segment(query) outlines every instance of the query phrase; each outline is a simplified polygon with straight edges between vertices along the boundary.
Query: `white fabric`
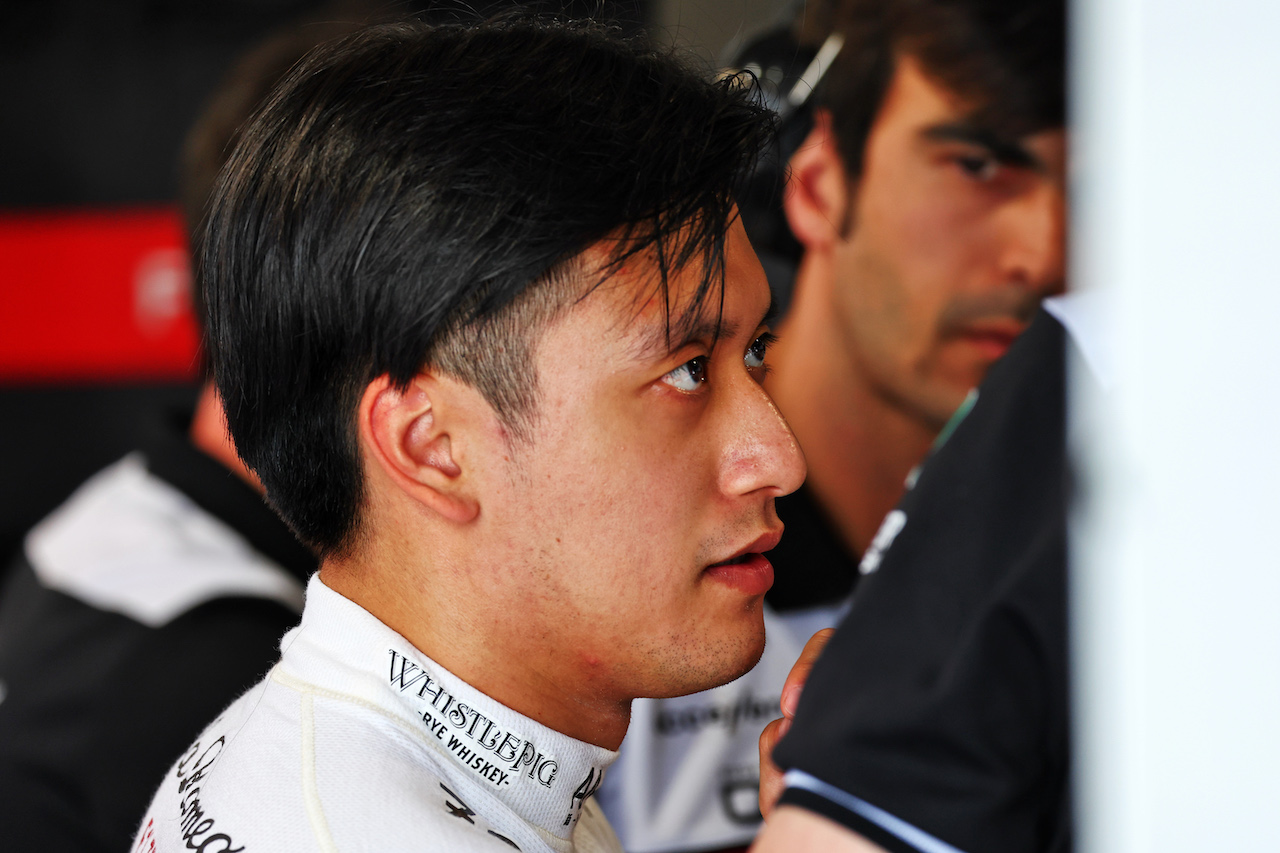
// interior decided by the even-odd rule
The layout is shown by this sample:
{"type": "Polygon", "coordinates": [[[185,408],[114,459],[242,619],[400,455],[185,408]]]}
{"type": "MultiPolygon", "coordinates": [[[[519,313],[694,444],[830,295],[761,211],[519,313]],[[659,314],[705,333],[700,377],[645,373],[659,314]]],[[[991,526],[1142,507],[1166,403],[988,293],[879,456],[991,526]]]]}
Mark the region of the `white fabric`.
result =
{"type": "Polygon", "coordinates": [[[656,853],[679,850],[707,850],[748,844],[758,831],[758,739],[766,724],[780,716],[781,688],[805,643],[817,630],[835,625],[848,607],[848,603],[778,615],[765,605],[766,648],[761,660],[751,672],[730,684],[691,696],[659,700],[638,700],[633,703],[631,724],[617,761],[597,797],[628,853],[656,853]]]}
{"type": "Polygon", "coordinates": [[[302,624],[284,636],[282,659],[272,672],[211,724],[165,778],[144,818],[134,851],[233,853],[324,851],[526,851],[617,853],[622,849],[599,808],[585,801],[617,754],[564,736],[497,703],[439,666],[362,608],[326,587],[316,574],[308,585],[302,624]]]}
{"type": "Polygon", "coordinates": [[[95,475],[29,533],[25,542],[26,554],[38,578],[45,585],[100,609],[120,613],[151,627],[159,627],[200,604],[228,595],[253,596],[277,601],[299,613],[303,607],[303,584],[251,546],[234,530],[196,505],[189,497],[147,471],[142,454],[134,453],[95,475]]]}
{"type": "Polygon", "coordinates": [[[1086,364],[1104,390],[1111,390],[1115,384],[1115,368],[1116,360],[1109,327],[1107,307],[1102,294],[1095,292],[1072,292],[1060,296],[1044,299],[1043,307],[1062,324],[1082,355],[1086,364]]]}

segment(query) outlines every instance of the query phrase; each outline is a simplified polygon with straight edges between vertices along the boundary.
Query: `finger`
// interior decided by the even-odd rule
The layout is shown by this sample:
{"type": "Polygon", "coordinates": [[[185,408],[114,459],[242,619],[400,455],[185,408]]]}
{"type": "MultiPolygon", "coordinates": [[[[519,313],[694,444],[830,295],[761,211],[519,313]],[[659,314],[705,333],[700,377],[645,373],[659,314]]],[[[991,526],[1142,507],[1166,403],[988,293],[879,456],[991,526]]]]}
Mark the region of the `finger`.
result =
{"type": "Polygon", "coordinates": [[[764,729],[759,740],[760,781],[759,790],[759,802],[761,814],[767,819],[782,793],[784,787],[783,774],[780,768],[773,762],[771,757],[774,746],[783,737],[790,726],[790,720],[785,718],[772,721],[764,729]]]}
{"type": "Polygon", "coordinates": [[[813,666],[825,646],[835,631],[832,627],[817,632],[809,639],[785,680],[781,696],[781,709],[786,718],[794,717],[801,692],[813,666]]]}

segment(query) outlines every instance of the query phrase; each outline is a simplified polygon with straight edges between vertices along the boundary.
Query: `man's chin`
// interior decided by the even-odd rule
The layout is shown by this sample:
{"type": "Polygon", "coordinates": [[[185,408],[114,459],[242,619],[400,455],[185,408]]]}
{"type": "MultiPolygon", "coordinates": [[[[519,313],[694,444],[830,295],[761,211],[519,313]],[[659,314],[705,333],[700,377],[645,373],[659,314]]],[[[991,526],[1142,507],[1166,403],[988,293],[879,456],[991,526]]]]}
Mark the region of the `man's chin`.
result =
{"type": "Polygon", "coordinates": [[[754,646],[750,654],[743,659],[736,671],[727,680],[721,683],[727,683],[741,677],[751,671],[758,664],[762,657],[765,647],[765,638],[763,625],[761,625],[759,642],[754,646]]]}
{"type": "Polygon", "coordinates": [[[923,383],[912,389],[913,393],[901,396],[898,405],[910,415],[919,421],[929,424],[935,431],[940,431],[966,400],[971,390],[979,384],[982,372],[973,374],[979,379],[971,383],[964,379],[923,383]]]}
{"type": "Polygon", "coordinates": [[[738,679],[754,668],[763,655],[765,644],[765,632],[762,615],[757,613],[758,624],[755,631],[743,632],[737,643],[732,643],[724,636],[708,651],[717,652],[697,662],[690,661],[677,672],[671,672],[669,682],[648,698],[672,698],[701,692],[718,687],[738,679]]]}

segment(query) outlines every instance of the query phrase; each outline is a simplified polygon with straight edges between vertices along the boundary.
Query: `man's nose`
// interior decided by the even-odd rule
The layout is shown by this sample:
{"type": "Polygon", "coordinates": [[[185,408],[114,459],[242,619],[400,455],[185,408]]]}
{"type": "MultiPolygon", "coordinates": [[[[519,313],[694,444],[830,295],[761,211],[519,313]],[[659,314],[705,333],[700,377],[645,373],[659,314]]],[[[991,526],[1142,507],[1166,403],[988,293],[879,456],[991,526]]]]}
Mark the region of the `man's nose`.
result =
{"type": "Polygon", "coordinates": [[[740,398],[727,414],[725,427],[732,434],[726,443],[722,469],[722,492],[728,495],[744,495],[760,492],[770,497],[786,495],[799,488],[806,474],[806,463],[799,445],[785,420],[765,390],[749,378],[740,398]]]}
{"type": "Polygon", "coordinates": [[[1033,191],[1010,203],[1003,212],[1001,233],[1000,280],[1022,285],[1045,296],[1060,292],[1063,287],[1065,274],[1066,204],[1064,189],[1060,183],[1047,181],[1033,191]]]}

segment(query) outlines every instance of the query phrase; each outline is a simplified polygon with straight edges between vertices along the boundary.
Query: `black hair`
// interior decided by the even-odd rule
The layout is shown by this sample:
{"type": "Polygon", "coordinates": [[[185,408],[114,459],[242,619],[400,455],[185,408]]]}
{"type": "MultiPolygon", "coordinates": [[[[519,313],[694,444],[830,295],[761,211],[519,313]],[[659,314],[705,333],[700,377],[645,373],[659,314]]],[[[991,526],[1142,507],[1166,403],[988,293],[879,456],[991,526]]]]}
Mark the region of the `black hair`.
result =
{"type": "MultiPolygon", "coordinates": [[[[333,17],[316,20],[308,18],[296,21],[271,34],[242,54],[225,74],[185,136],[178,164],[179,199],[190,246],[197,245],[206,209],[219,174],[235,146],[241,130],[272,90],[307,52],[327,41],[355,31],[361,24],[333,17]]],[[[207,351],[201,293],[197,287],[193,293],[193,305],[201,334],[201,370],[203,380],[209,378],[204,356],[207,351]]],[[[332,4],[330,12],[363,10],[358,2],[332,4]]]]}
{"type": "Polygon", "coordinates": [[[320,44],[356,30],[359,25],[355,23],[305,20],[297,22],[270,35],[242,54],[225,74],[185,137],[179,163],[179,183],[180,199],[187,227],[194,242],[217,177],[236,142],[240,131],[268,94],[306,53],[320,44]]]}
{"type": "Polygon", "coordinates": [[[866,140],[883,101],[900,55],[913,55],[933,78],[975,105],[971,121],[1010,142],[1028,133],[1063,126],[1065,109],[1065,0],[826,0],[810,3],[799,0],[784,25],[768,29],[747,42],[728,64],[758,75],[763,98],[780,116],[779,127],[740,199],[743,223],[764,267],[779,312],[789,307],[795,273],[805,250],[792,233],[782,206],[788,163],[812,130],[815,107],[825,107],[831,114],[839,152],[850,176],[861,176],[866,140]],[[820,56],[833,48],[839,50],[834,62],[820,56]]]}
{"type": "Polygon", "coordinates": [[[532,414],[536,381],[530,349],[553,304],[580,298],[586,289],[562,287],[585,250],[611,238],[613,268],[637,253],[656,253],[669,327],[691,321],[709,297],[723,296],[723,247],[736,189],[770,130],[769,115],[735,79],[712,83],[670,57],[596,24],[514,17],[473,26],[406,23],[373,27],[318,49],[294,70],[247,128],[219,181],[201,241],[197,274],[208,316],[210,359],[238,452],[265,485],[269,501],[302,539],[324,555],[349,551],[360,535],[363,483],[355,426],[355,409],[366,385],[383,374],[403,388],[428,364],[476,385],[517,438],[532,414]],[[692,262],[701,263],[702,280],[694,299],[673,316],[665,277],[692,262]]]}
{"type": "Polygon", "coordinates": [[[1065,122],[1066,0],[834,0],[800,25],[801,40],[823,39],[819,32],[840,32],[845,41],[815,100],[830,111],[841,155],[851,175],[861,175],[866,140],[901,55],[915,57],[929,76],[974,105],[973,121],[1011,140],[1042,130],[1061,127],[1065,122]]]}

